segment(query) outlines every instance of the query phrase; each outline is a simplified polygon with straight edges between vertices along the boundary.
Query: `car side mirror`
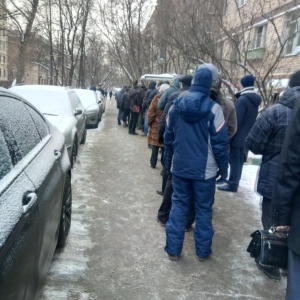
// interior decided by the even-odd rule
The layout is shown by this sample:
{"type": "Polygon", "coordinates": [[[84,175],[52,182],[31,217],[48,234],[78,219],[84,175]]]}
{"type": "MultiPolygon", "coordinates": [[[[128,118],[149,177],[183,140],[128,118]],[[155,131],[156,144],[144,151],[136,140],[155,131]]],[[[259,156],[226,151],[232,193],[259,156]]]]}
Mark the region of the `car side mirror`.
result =
{"type": "Polygon", "coordinates": [[[102,101],[100,100],[98,101],[99,105],[102,101]]]}
{"type": "Polygon", "coordinates": [[[76,108],[75,107],[74,115],[76,116],[77,115],[81,115],[82,113],[82,109],[76,108]]]}

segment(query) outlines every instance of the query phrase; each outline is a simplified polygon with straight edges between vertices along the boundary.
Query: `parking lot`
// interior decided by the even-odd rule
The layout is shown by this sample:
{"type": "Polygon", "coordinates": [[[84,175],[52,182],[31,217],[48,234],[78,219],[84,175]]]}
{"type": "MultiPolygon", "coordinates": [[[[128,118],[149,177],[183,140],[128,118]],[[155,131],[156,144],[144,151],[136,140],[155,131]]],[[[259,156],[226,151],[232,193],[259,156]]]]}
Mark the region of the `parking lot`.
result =
{"type": "Polygon", "coordinates": [[[114,101],[108,101],[105,114],[98,128],[88,130],[86,144],[79,149],[79,156],[72,173],[73,201],[72,224],[68,243],[64,249],[56,253],[39,300],[94,299],[160,299],[165,300],[172,299],[284,299],[286,280],[284,276],[280,282],[273,282],[262,274],[256,267],[254,262],[245,250],[250,240],[249,235],[256,229],[260,228],[259,198],[253,191],[255,176],[257,166],[249,165],[245,166],[239,192],[234,194],[223,194],[217,191],[214,209],[214,220],[215,236],[213,242],[213,258],[205,263],[198,263],[194,247],[193,232],[186,233],[185,243],[181,259],[177,262],[170,261],[163,249],[165,244],[165,228],[156,223],[156,214],[162,198],[154,192],[161,186],[160,165],[155,169],[149,168],[150,153],[145,137],[128,135],[127,129],[117,125],[117,112],[114,101]]]}

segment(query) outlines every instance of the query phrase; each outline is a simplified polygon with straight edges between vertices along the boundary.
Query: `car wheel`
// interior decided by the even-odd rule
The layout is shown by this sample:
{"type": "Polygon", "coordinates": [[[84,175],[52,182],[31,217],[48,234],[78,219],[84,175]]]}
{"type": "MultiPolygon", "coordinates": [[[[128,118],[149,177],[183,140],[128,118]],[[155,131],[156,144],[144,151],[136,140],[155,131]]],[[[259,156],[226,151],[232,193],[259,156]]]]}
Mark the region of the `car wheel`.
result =
{"type": "Polygon", "coordinates": [[[64,189],[62,207],[60,221],[59,229],[59,233],[57,245],[58,248],[64,247],[67,241],[67,240],[71,225],[72,200],[71,175],[67,173],[64,189]]]}
{"type": "Polygon", "coordinates": [[[102,118],[102,112],[99,117],[99,122],[101,122],[102,118]]]}
{"type": "Polygon", "coordinates": [[[86,125],[85,127],[82,139],[80,143],[81,144],[85,144],[86,142],[87,130],[86,125]]]}
{"type": "Polygon", "coordinates": [[[77,157],[78,150],[77,137],[75,137],[74,140],[72,149],[71,162],[71,168],[73,168],[75,164],[77,157]]]}

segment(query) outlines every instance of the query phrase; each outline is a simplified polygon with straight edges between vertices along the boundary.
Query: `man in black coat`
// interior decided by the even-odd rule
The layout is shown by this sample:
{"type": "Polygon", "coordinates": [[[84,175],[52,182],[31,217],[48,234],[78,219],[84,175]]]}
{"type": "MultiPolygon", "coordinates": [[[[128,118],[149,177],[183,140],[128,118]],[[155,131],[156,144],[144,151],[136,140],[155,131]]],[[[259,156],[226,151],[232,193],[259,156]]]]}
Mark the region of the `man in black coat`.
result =
{"type": "MultiPolygon", "coordinates": [[[[290,121],[295,102],[300,99],[300,80],[295,80],[292,74],[289,85],[289,86],[280,98],[279,102],[264,110],[256,121],[249,134],[246,139],[246,146],[252,153],[262,155],[262,161],[258,175],[257,186],[257,191],[262,197],[262,221],[263,227],[266,231],[273,225],[272,220],[272,213],[271,209],[272,201],[272,192],[274,185],[279,159],[287,128],[290,121]]],[[[280,272],[279,268],[273,267],[267,267],[260,265],[256,266],[271,278],[278,281],[280,278],[280,272]]]]}
{"type": "MultiPolygon", "coordinates": [[[[300,127],[300,97],[295,102],[292,115],[286,134],[281,153],[272,196],[273,215],[274,223],[277,226],[275,230],[289,232],[288,241],[288,246],[289,250],[288,257],[288,274],[286,296],[286,300],[298,300],[300,295],[300,210],[300,127]]],[[[300,80],[300,71],[298,71],[298,77],[300,80]]]]}
{"type": "Polygon", "coordinates": [[[229,158],[230,170],[230,174],[228,184],[218,187],[218,189],[223,191],[230,192],[237,192],[238,190],[239,182],[242,174],[242,170],[244,162],[244,154],[245,140],[255,122],[258,112],[259,105],[261,104],[261,97],[255,92],[254,87],[255,78],[251,75],[246,75],[240,81],[243,88],[237,96],[239,96],[235,104],[237,120],[237,130],[235,134],[230,141],[230,154],[229,158]]]}

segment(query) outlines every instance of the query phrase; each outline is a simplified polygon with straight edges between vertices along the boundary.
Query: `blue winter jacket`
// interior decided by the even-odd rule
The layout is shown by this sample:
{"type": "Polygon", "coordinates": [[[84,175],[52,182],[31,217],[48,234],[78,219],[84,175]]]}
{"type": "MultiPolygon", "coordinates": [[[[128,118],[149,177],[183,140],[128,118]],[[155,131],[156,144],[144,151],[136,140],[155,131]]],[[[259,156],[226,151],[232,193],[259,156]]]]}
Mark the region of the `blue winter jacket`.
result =
{"type": "Polygon", "coordinates": [[[285,91],[279,102],[265,110],[256,121],[246,139],[246,145],[250,151],[251,151],[255,154],[262,154],[262,162],[260,167],[257,185],[257,192],[264,197],[271,199],[280,155],[288,124],[289,124],[295,101],[298,96],[300,99],[300,87],[295,87],[285,91]]]}
{"type": "Polygon", "coordinates": [[[212,83],[212,72],[208,69],[204,68],[197,71],[194,77],[194,82],[188,92],[184,93],[182,97],[177,98],[168,113],[164,137],[165,149],[165,160],[164,165],[168,170],[172,160],[172,174],[180,177],[198,180],[205,180],[216,176],[218,168],[223,178],[227,178],[228,156],[228,142],[227,127],[225,123],[221,106],[210,99],[210,90],[212,83]]]}
{"type": "Polygon", "coordinates": [[[249,87],[242,90],[235,104],[237,120],[237,130],[235,134],[230,141],[230,146],[242,148],[245,146],[245,140],[257,118],[259,105],[261,104],[261,98],[258,94],[254,92],[254,87],[249,87]]]}

